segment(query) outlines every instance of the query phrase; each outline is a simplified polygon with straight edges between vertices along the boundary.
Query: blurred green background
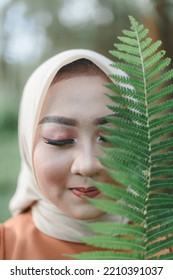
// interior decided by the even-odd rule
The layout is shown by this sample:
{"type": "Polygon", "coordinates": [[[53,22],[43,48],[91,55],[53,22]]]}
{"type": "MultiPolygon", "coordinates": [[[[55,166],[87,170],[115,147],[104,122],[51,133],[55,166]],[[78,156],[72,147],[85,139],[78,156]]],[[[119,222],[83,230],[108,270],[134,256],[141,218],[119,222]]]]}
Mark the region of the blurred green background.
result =
{"type": "Polygon", "coordinates": [[[113,49],[113,45],[116,41],[116,37],[121,34],[122,29],[129,28],[129,24],[128,15],[132,15],[150,29],[150,36],[155,40],[160,38],[163,42],[163,48],[166,50],[169,57],[173,57],[173,0],[65,0],[39,0],[35,1],[19,0],[1,0],[0,3],[0,160],[0,222],[6,220],[10,215],[8,208],[9,201],[14,192],[16,187],[18,174],[20,169],[20,161],[17,140],[17,121],[19,105],[22,92],[25,82],[33,70],[43,61],[49,57],[63,50],[74,48],[88,48],[99,52],[110,57],[108,51],[113,49]]]}

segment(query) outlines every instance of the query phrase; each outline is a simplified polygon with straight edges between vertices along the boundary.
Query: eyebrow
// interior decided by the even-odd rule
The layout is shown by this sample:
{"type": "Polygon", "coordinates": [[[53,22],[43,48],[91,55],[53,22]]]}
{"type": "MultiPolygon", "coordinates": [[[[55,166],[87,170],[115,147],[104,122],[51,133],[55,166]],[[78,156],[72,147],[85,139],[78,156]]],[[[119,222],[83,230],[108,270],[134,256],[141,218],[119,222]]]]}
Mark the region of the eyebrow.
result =
{"type": "MultiPolygon", "coordinates": [[[[75,119],[61,116],[48,116],[44,117],[40,120],[39,125],[41,124],[48,123],[55,123],[68,126],[79,126],[79,122],[75,119]]],[[[100,118],[98,118],[94,120],[94,124],[97,126],[99,125],[103,125],[109,123],[109,121],[105,118],[108,117],[113,116],[117,114],[111,114],[100,118]]]]}
{"type": "Polygon", "coordinates": [[[41,120],[39,123],[39,124],[48,123],[54,123],[70,126],[76,126],[78,125],[78,121],[74,119],[60,116],[47,116],[42,119],[41,120]]]}

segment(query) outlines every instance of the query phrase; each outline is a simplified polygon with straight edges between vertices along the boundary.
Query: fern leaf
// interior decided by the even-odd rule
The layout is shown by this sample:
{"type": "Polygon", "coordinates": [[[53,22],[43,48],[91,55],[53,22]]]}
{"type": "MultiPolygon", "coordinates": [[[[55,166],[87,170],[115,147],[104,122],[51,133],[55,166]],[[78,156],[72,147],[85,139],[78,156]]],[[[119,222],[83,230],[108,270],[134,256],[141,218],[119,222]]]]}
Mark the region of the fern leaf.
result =
{"type": "Polygon", "coordinates": [[[150,109],[149,108],[149,113],[150,117],[155,116],[153,115],[164,113],[166,111],[170,111],[168,110],[172,109],[173,105],[173,100],[169,100],[167,101],[162,103],[162,106],[160,106],[160,104],[155,106],[150,109]]]}
{"type": "Polygon", "coordinates": [[[143,216],[141,212],[137,211],[137,209],[133,209],[133,205],[132,207],[128,207],[130,206],[119,203],[115,203],[115,202],[111,200],[99,199],[93,199],[87,198],[87,200],[91,202],[98,208],[106,212],[111,214],[122,215],[125,217],[130,219],[130,220],[140,224],[143,220],[143,216]]]}
{"type": "Polygon", "coordinates": [[[173,195],[164,193],[160,194],[151,194],[150,197],[150,204],[153,205],[157,205],[162,206],[160,205],[165,205],[165,201],[166,203],[170,203],[172,206],[173,208],[173,195]]]}
{"type": "Polygon", "coordinates": [[[136,47],[123,44],[115,44],[116,49],[119,51],[132,54],[135,55],[137,55],[139,52],[138,48],[136,47]]]}
{"type": "Polygon", "coordinates": [[[126,34],[128,38],[129,37],[134,38],[135,36],[135,35],[134,31],[128,30],[123,30],[122,32],[125,36],[126,34]]]}
{"type": "MultiPolygon", "coordinates": [[[[111,65],[114,67],[119,68],[123,71],[125,72],[129,70],[130,64],[126,64],[121,62],[117,62],[111,65]]],[[[141,71],[138,67],[133,67],[131,70],[131,75],[132,75],[139,78],[140,80],[143,76],[143,73],[141,71]]],[[[114,75],[111,76],[115,78],[113,79],[116,79],[116,76],[112,76],[114,75]]]]}
{"type": "Polygon", "coordinates": [[[167,72],[157,79],[155,81],[151,82],[147,88],[148,94],[150,94],[150,93],[153,89],[157,89],[158,88],[163,84],[168,81],[168,80],[173,78],[173,71],[169,70],[171,71],[167,72]]]}
{"type": "Polygon", "coordinates": [[[160,238],[164,238],[164,237],[169,235],[170,231],[173,231],[173,225],[172,223],[168,223],[170,224],[163,225],[157,228],[155,228],[151,231],[148,234],[148,242],[152,242],[160,238]]]}
{"type": "Polygon", "coordinates": [[[166,58],[164,59],[158,62],[160,63],[154,66],[153,67],[153,68],[146,73],[146,79],[148,80],[153,79],[153,77],[163,70],[167,67],[168,67],[171,61],[171,59],[170,58],[166,58]]]}
{"type": "MultiPolygon", "coordinates": [[[[127,99],[132,101],[133,99],[134,103],[136,101],[140,102],[144,102],[144,97],[140,96],[139,98],[139,91],[137,92],[134,91],[134,89],[130,88],[130,86],[127,81],[126,83],[123,83],[123,86],[114,84],[106,85],[109,89],[115,92],[115,95],[121,88],[122,96],[123,97],[127,99]],[[126,89],[125,87],[126,85],[126,89]]],[[[110,99],[113,99],[114,97],[114,95],[106,94],[110,99]]],[[[115,79],[115,75],[111,75],[112,78],[115,79]]],[[[110,106],[109,104],[108,106],[110,106]]]]}
{"type": "MultiPolygon", "coordinates": [[[[120,41],[123,43],[124,43],[131,46],[137,46],[137,44],[136,39],[131,38],[122,36],[117,37],[119,40],[120,41]]],[[[108,51],[113,55],[114,55],[113,52],[114,51],[108,51]]]]}
{"type": "Polygon", "coordinates": [[[152,177],[153,177],[168,175],[168,176],[171,175],[169,176],[173,175],[173,168],[171,167],[165,166],[161,166],[163,167],[157,167],[152,169],[151,173],[152,177]]]}
{"type": "MultiPolygon", "coordinates": [[[[156,227],[162,225],[167,224],[167,223],[172,221],[173,214],[173,210],[171,209],[167,209],[169,210],[162,212],[164,211],[160,211],[160,213],[155,213],[158,215],[150,215],[148,218],[148,228],[151,229],[154,227],[156,227]]],[[[170,234],[172,234],[171,232],[170,234]]]]}
{"type": "Polygon", "coordinates": [[[102,164],[104,172],[108,174],[113,182],[91,182],[105,195],[105,199],[99,199],[85,198],[97,208],[113,216],[119,216],[128,220],[130,224],[119,224],[112,222],[93,222],[88,225],[93,231],[93,235],[84,239],[86,243],[93,246],[93,252],[83,253],[73,257],[83,259],[173,259],[173,254],[171,250],[173,246],[173,194],[166,191],[173,192],[173,170],[172,166],[173,158],[173,116],[172,111],[173,101],[170,97],[173,91],[173,86],[170,82],[173,78],[173,70],[168,69],[170,62],[164,50],[160,50],[161,42],[157,41],[153,43],[151,38],[147,37],[149,31],[130,16],[131,30],[123,30],[123,36],[118,37],[119,42],[114,45],[115,49],[110,52],[115,59],[112,68],[116,67],[127,73],[122,77],[114,73],[109,76],[114,83],[105,86],[112,92],[106,95],[110,101],[108,107],[113,113],[108,119],[109,125],[101,126],[103,130],[103,136],[108,145],[103,148],[103,155],[98,157],[102,164]]]}
{"type": "Polygon", "coordinates": [[[122,52],[122,53],[118,51],[112,51],[111,53],[112,55],[117,57],[118,59],[123,60],[126,62],[131,63],[133,62],[134,65],[139,66],[140,66],[140,58],[134,55],[129,54],[122,52]]]}
{"type": "Polygon", "coordinates": [[[133,253],[127,255],[127,254],[125,251],[124,253],[122,252],[117,251],[117,252],[109,250],[105,251],[99,250],[100,251],[86,252],[78,254],[70,255],[66,255],[64,256],[69,256],[76,259],[81,260],[129,260],[142,259],[142,256],[139,254],[133,253]]]}
{"type": "MultiPolygon", "coordinates": [[[[161,45],[162,44],[161,41],[157,41],[155,42],[146,49],[143,51],[143,59],[147,59],[148,57],[150,58],[157,50],[161,45]]],[[[158,74],[158,71],[157,72],[158,74]]]]}
{"type": "Polygon", "coordinates": [[[155,128],[168,122],[172,121],[172,113],[168,113],[167,115],[161,116],[150,121],[150,125],[151,129],[155,128]]]}
{"type": "Polygon", "coordinates": [[[166,87],[162,88],[162,89],[157,91],[157,92],[153,94],[148,97],[148,104],[150,105],[154,102],[158,101],[159,100],[163,97],[166,96],[170,96],[168,95],[172,94],[173,90],[173,85],[169,85],[166,87]]]}
{"type": "MultiPolygon", "coordinates": [[[[157,257],[153,258],[153,259],[164,260],[173,260],[173,253],[169,252],[166,253],[161,255],[160,257],[156,258],[157,257]]],[[[152,261],[152,258],[150,258],[151,259],[152,261]]]]}
{"type": "Polygon", "coordinates": [[[160,155],[155,155],[152,157],[152,161],[155,165],[156,163],[160,164],[173,162],[173,152],[166,152],[168,153],[163,153],[160,155]]]}
{"type": "Polygon", "coordinates": [[[152,68],[153,65],[157,64],[160,60],[162,58],[165,56],[165,51],[161,51],[157,53],[149,59],[144,62],[144,66],[147,71],[151,69],[149,68],[152,68]]]}
{"type": "Polygon", "coordinates": [[[138,35],[138,37],[140,41],[145,38],[149,31],[148,29],[142,29],[145,27],[142,25],[137,26],[137,21],[135,24],[135,30],[134,28],[135,32],[137,29],[138,35]]]}
{"type": "Polygon", "coordinates": [[[130,190],[143,199],[144,196],[145,198],[146,191],[144,187],[145,186],[147,185],[147,181],[144,176],[140,176],[140,174],[132,173],[130,175],[126,172],[120,171],[113,171],[109,168],[110,169],[106,168],[108,169],[105,168],[106,171],[115,182],[119,182],[122,186],[128,186],[129,190],[130,190]],[[142,186],[141,184],[142,181],[142,186]]]}
{"type": "Polygon", "coordinates": [[[157,190],[163,191],[163,189],[173,189],[173,178],[168,178],[164,179],[160,178],[158,180],[154,179],[156,180],[151,180],[151,191],[159,191],[157,190]]]}
{"type": "Polygon", "coordinates": [[[154,141],[160,137],[164,135],[165,137],[168,133],[169,134],[173,132],[173,125],[171,124],[168,124],[164,125],[164,127],[161,127],[157,129],[151,131],[151,140],[154,141]]]}
{"type": "MultiPolygon", "coordinates": [[[[111,137],[105,137],[105,139],[109,139],[106,141],[112,141],[112,143],[116,145],[118,142],[118,140],[121,140],[122,142],[120,146],[119,150],[117,149],[116,159],[112,159],[115,161],[118,162],[126,162],[128,163],[133,165],[138,163],[140,157],[140,167],[144,166],[143,167],[145,170],[147,155],[146,151],[144,146],[144,151],[138,147],[141,147],[139,146],[135,143],[132,144],[133,148],[133,151],[129,151],[128,148],[128,142],[125,141],[119,137],[115,137],[112,139],[109,138],[111,137]],[[120,148],[124,145],[127,149],[127,150],[120,148]],[[128,162],[127,161],[127,159],[128,155],[130,159],[128,162]]],[[[106,154],[111,156],[111,152],[110,154],[109,151],[106,151],[106,154]]]]}
{"type": "Polygon", "coordinates": [[[154,153],[168,149],[172,148],[173,138],[171,137],[169,138],[168,138],[159,142],[158,142],[151,144],[151,149],[153,153],[154,153]]]}
{"type": "Polygon", "coordinates": [[[105,228],[105,224],[104,224],[101,222],[97,222],[93,223],[90,223],[86,226],[91,230],[92,230],[97,233],[103,234],[107,234],[112,236],[121,235],[126,235],[134,237],[134,236],[138,238],[139,237],[143,237],[145,233],[144,229],[142,227],[129,224],[118,224],[107,222],[105,228]]]}
{"type": "Polygon", "coordinates": [[[159,250],[160,251],[171,248],[172,246],[173,248],[173,237],[169,237],[167,238],[162,240],[151,244],[152,245],[149,245],[147,249],[148,249],[148,252],[149,256],[155,254],[159,253],[158,252],[158,248],[159,250]]]}
{"type": "Polygon", "coordinates": [[[149,47],[150,43],[151,45],[152,39],[150,38],[146,38],[146,39],[140,42],[140,46],[141,50],[143,50],[147,47],[149,47]]]}
{"type": "Polygon", "coordinates": [[[130,250],[128,251],[135,250],[142,250],[143,248],[140,239],[135,239],[124,237],[120,238],[118,237],[110,236],[100,235],[98,239],[97,236],[93,237],[94,236],[82,238],[82,240],[86,242],[87,244],[96,246],[100,248],[110,249],[117,250],[130,250]]]}
{"type": "Polygon", "coordinates": [[[98,183],[95,183],[95,186],[104,194],[115,199],[115,198],[118,199],[123,198],[121,199],[127,203],[128,204],[136,206],[134,207],[139,207],[139,208],[143,207],[143,200],[142,198],[137,200],[135,195],[134,194],[130,192],[130,193],[125,190],[122,188],[115,188],[114,185],[108,184],[105,183],[106,188],[100,183],[96,182],[98,183]]]}

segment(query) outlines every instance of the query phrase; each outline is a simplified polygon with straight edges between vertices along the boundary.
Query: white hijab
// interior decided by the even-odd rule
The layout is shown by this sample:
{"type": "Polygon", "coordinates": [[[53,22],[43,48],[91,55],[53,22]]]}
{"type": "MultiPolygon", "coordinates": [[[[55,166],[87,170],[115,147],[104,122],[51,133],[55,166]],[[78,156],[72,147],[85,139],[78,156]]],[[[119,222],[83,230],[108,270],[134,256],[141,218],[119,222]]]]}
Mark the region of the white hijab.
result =
{"type": "MultiPolygon", "coordinates": [[[[21,168],[18,180],[16,192],[10,202],[10,210],[13,216],[15,216],[32,206],[32,214],[34,222],[37,228],[46,234],[53,237],[63,240],[75,242],[81,242],[80,237],[88,235],[92,233],[86,229],[80,221],[67,216],[63,213],[43,196],[38,186],[34,175],[32,153],[33,155],[33,144],[36,130],[42,106],[49,87],[54,77],[60,68],[76,60],[83,58],[90,60],[95,64],[107,75],[115,73],[121,76],[121,75],[126,76],[126,74],[120,70],[116,69],[111,66],[113,62],[107,58],[93,51],[80,49],[75,50],[71,50],[63,52],[49,59],[36,69],[27,82],[23,94],[20,107],[19,118],[19,145],[21,160],[21,168]]],[[[124,223],[128,221],[120,217],[116,217],[106,214],[96,219],[97,221],[102,220],[114,221],[124,223]]],[[[96,221],[92,219],[87,222],[96,221]]]]}

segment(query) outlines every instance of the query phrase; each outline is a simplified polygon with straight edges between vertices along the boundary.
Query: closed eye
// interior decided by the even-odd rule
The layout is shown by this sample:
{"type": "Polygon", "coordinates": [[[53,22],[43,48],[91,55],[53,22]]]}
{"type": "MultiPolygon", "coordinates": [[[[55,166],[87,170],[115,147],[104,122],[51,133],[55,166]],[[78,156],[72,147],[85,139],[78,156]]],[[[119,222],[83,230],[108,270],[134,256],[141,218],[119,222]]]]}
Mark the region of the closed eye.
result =
{"type": "Polygon", "coordinates": [[[44,138],[44,142],[47,144],[61,147],[68,145],[71,145],[75,143],[75,140],[73,139],[63,139],[65,140],[52,139],[44,138]]]}

